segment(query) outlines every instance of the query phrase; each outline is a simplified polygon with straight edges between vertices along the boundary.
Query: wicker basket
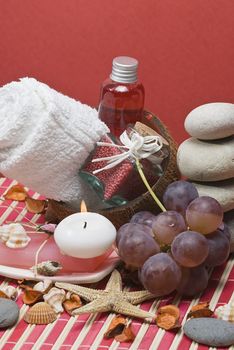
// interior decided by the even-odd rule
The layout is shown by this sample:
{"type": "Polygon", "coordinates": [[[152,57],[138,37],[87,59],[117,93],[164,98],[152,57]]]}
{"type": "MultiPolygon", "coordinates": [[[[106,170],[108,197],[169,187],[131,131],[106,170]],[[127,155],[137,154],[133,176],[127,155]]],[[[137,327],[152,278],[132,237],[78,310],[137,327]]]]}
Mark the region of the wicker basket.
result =
{"type": "MultiPolygon", "coordinates": [[[[142,122],[158,132],[168,141],[170,148],[170,153],[166,160],[164,167],[164,173],[152,187],[157,196],[161,198],[167,186],[172,182],[179,178],[179,173],[176,164],[176,157],[177,147],[175,143],[164,124],[162,123],[160,119],[145,110],[142,122]]],[[[107,209],[100,211],[100,213],[110,219],[114,225],[118,228],[125,223],[130,221],[130,219],[134,213],[144,210],[147,210],[156,213],[160,211],[150,194],[146,192],[139,197],[131,201],[127,204],[116,208],[107,209]]],[[[49,200],[48,207],[46,214],[46,219],[51,222],[58,222],[77,211],[61,202],[57,202],[53,200],[49,200]]]]}

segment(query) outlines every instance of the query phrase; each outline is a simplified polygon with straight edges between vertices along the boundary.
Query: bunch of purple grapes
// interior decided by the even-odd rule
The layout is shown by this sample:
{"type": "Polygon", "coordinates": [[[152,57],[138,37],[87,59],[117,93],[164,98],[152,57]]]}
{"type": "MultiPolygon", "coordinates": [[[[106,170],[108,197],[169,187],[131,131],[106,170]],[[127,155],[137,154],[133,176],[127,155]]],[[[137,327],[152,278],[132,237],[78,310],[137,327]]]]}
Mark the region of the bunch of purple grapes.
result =
{"type": "Polygon", "coordinates": [[[120,258],[127,264],[138,269],[139,278],[145,288],[156,296],[166,295],[176,290],[182,295],[192,296],[204,290],[208,283],[208,273],[207,268],[223,264],[228,258],[230,251],[230,234],[227,227],[222,223],[223,213],[221,206],[214,198],[206,196],[199,197],[198,193],[194,185],[183,180],[171,183],[164,193],[163,200],[164,205],[167,210],[157,215],[145,211],[137,213],[133,216],[130,222],[124,225],[118,230],[116,242],[120,258]]]}

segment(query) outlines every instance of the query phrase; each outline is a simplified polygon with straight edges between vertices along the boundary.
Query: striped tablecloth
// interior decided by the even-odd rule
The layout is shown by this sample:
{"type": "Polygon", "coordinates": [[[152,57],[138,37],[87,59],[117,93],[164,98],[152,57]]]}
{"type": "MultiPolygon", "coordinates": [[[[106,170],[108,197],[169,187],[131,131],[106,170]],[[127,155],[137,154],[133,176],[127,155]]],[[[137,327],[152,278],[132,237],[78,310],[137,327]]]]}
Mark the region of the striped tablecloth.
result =
{"type": "MultiPolygon", "coordinates": [[[[85,314],[78,317],[69,317],[65,312],[53,323],[46,326],[32,325],[28,325],[22,318],[28,308],[19,297],[18,302],[20,309],[20,316],[18,324],[14,327],[10,329],[0,331],[0,349],[8,350],[12,349],[35,350],[53,350],[58,349],[69,350],[79,349],[84,350],[93,349],[98,349],[102,350],[109,349],[116,349],[123,350],[127,349],[150,350],[196,350],[208,349],[208,347],[193,343],[184,336],[181,330],[174,332],[167,332],[161,329],[158,329],[156,325],[144,323],[136,319],[132,320],[132,328],[136,335],[135,341],[131,343],[119,343],[111,339],[107,340],[102,338],[115,314],[110,314],[100,313],[91,315],[85,314]]],[[[156,311],[157,307],[169,303],[173,303],[179,306],[182,315],[181,320],[183,324],[186,319],[186,315],[192,306],[200,301],[205,301],[209,300],[211,308],[227,303],[230,299],[234,290],[234,254],[224,266],[215,269],[211,274],[209,285],[207,289],[199,298],[192,300],[182,300],[176,294],[167,299],[157,299],[153,302],[145,302],[140,307],[145,310],[156,311]]],[[[45,218],[41,215],[34,215],[26,211],[24,203],[5,201],[2,199],[0,203],[0,225],[7,221],[18,220],[26,221],[27,218],[36,223],[43,223],[45,218]]],[[[0,197],[2,198],[3,193],[15,183],[7,179],[0,178],[0,197]]],[[[14,284],[14,281],[5,279],[3,276],[0,281],[1,284],[14,284]]],[[[29,191],[29,194],[35,198],[40,196],[29,191]]],[[[234,350],[234,346],[229,349],[234,350]]]]}

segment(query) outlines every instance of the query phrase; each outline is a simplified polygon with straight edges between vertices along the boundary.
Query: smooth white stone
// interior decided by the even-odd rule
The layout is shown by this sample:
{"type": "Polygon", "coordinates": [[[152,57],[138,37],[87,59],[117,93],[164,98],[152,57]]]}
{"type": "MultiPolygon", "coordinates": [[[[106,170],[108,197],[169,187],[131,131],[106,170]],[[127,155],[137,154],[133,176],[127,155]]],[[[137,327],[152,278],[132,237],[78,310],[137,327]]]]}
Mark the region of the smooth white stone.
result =
{"type": "Polygon", "coordinates": [[[200,106],[191,111],[188,115],[185,120],[185,128],[188,133],[193,137],[205,140],[211,140],[223,138],[230,136],[234,134],[234,104],[230,103],[208,103],[200,106]]]}
{"type": "Polygon", "coordinates": [[[215,198],[220,204],[221,205],[224,212],[234,209],[234,178],[231,179],[222,181],[214,182],[209,182],[199,183],[193,182],[193,183],[197,189],[199,194],[199,196],[209,196],[215,198]]]}
{"type": "Polygon", "coordinates": [[[177,161],[178,167],[182,175],[194,181],[216,181],[228,179],[234,177],[234,137],[230,137],[230,138],[217,141],[202,141],[192,138],[188,139],[182,143],[179,147],[177,155],[177,161]]]}

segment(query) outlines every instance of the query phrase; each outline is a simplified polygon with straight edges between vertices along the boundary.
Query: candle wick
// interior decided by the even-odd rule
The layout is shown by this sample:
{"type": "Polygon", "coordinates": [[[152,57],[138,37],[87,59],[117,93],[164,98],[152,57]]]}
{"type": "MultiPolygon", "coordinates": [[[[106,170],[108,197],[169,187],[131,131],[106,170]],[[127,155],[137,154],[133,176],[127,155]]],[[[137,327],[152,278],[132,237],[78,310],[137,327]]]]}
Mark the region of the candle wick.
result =
{"type": "Polygon", "coordinates": [[[85,221],[83,228],[86,228],[87,226],[87,222],[85,221]]]}

